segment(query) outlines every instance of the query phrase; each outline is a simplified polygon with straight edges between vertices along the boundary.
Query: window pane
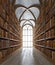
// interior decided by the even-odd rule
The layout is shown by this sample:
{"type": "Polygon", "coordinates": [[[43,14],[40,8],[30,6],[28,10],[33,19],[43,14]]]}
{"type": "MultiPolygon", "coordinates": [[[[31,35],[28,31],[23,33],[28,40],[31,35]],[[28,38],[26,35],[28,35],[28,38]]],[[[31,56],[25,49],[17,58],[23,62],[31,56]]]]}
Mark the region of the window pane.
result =
{"type": "Polygon", "coordinates": [[[33,45],[33,31],[31,26],[27,25],[25,27],[27,28],[23,29],[23,47],[32,47],[33,45]]]}
{"type": "Polygon", "coordinates": [[[32,29],[30,32],[30,35],[33,35],[32,29]]]}
{"type": "Polygon", "coordinates": [[[33,36],[30,36],[30,41],[33,41],[33,36]]]}
{"type": "Polygon", "coordinates": [[[30,36],[28,36],[28,41],[30,41],[30,36]]]}
{"type": "Polygon", "coordinates": [[[28,35],[30,35],[31,31],[29,29],[28,31],[28,35]]]}
{"type": "Polygon", "coordinates": [[[23,30],[23,35],[27,35],[27,30],[23,30]]]}
{"type": "Polygon", "coordinates": [[[27,36],[23,36],[23,41],[27,41],[27,36]]]}
{"type": "Polygon", "coordinates": [[[30,26],[27,28],[30,30],[33,28],[30,26]]]}

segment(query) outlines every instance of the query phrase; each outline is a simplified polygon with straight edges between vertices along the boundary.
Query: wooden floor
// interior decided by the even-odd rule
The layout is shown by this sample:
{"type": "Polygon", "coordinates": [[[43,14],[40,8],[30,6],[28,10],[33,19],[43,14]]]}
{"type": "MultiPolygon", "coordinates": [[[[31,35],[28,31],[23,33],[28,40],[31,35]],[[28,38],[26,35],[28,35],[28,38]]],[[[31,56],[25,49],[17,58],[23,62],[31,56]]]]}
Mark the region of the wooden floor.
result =
{"type": "Polygon", "coordinates": [[[34,48],[35,49],[31,48],[25,48],[17,50],[6,60],[6,61],[1,64],[2,65],[53,65],[51,62],[46,59],[42,53],[34,48]]]}

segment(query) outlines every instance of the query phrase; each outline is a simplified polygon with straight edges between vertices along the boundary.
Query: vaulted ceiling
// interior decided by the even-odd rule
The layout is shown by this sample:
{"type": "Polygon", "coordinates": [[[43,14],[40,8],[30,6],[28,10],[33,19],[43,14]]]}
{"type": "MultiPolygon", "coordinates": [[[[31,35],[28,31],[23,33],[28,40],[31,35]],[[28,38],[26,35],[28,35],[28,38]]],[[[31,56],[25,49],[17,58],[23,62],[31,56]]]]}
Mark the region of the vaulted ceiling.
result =
{"type": "Polygon", "coordinates": [[[14,9],[15,7],[15,12],[17,19],[21,22],[21,26],[23,26],[23,25],[28,23],[26,23],[28,20],[29,23],[27,24],[34,25],[32,26],[36,25],[34,24],[39,16],[40,12],[40,4],[43,2],[40,0],[13,0],[14,6],[15,4],[14,9]],[[30,22],[31,22],[32,23],[30,23],[30,22]],[[34,23],[33,24],[33,22],[34,22],[34,23]]]}

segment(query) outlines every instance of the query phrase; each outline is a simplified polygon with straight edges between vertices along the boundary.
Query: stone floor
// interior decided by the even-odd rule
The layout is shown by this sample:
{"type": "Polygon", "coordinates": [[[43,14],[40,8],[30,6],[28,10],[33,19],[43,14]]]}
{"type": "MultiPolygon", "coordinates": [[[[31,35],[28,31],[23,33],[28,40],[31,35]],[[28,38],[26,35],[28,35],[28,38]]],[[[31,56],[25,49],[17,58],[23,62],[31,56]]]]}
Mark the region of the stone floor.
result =
{"type": "Polygon", "coordinates": [[[34,48],[21,48],[23,49],[19,49],[14,52],[8,59],[1,64],[2,65],[54,65],[49,61],[48,61],[44,55],[45,54],[43,54],[39,51],[34,48]]]}

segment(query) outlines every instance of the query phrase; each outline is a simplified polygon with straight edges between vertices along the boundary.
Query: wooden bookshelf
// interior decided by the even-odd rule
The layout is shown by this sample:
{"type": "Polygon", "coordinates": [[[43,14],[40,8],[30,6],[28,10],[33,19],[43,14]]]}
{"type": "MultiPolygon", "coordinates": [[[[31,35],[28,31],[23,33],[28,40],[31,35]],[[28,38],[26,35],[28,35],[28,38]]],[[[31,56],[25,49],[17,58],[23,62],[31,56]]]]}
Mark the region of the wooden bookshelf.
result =
{"type": "Polygon", "coordinates": [[[34,32],[34,42],[35,40],[34,45],[34,46],[44,53],[45,54],[51,59],[55,62],[55,12],[54,14],[55,6],[55,0],[46,0],[42,6],[41,9],[40,17],[37,19],[37,21],[34,32]],[[44,16],[44,17],[43,18],[43,16],[44,16]],[[37,25],[37,23],[38,23],[38,24],[37,25]],[[52,50],[51,51],[51,49],[52,49],[52,50]],[[54,49],[54,50],[53,51],[53,49],[54,49]]]}
{"type": "Polygon", "coordinates": [[[20,47],[21,47],[21,40],[22,42],[21,37],[20,31],[21,33],[21,31],[19,22],[15,15],[14,7],[9,0],[0,0],[0,62],[10,54],[14,51],[20,47]],[[8,51],[9,51],[9,52],[8,53],[8,51]]]}

